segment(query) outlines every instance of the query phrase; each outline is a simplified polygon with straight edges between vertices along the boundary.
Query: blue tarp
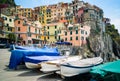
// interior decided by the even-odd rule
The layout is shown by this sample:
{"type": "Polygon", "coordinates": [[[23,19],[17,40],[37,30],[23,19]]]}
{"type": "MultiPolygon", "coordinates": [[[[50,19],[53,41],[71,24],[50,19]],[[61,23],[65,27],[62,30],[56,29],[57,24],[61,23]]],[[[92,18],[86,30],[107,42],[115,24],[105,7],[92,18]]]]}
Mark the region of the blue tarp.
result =
{"type": "Polygon", "coordinates": [[[98,80],[105,81],[120,81],[120,60],[116,60],[118,61],[109,62],[98,66],[93,67],[90,72],[91,72],[91,74],[95,80],[96,81],[100,81],[98,80]]]}
{"type": "Polygon", "coordinates": [[[116,73],[120,74],[120,60],[116,60],[118,61],[110,62],[106,63],[92,68],[91,71],[91,73],[100,74],[101,76],[105,76],[108,72],[115,73],[116,73]]]}
{"type": "Polygon", "coordinates": [[[67,42],[56,42],[56,44],[61,45],[71,45],[73,43],[67,42]]]}
{"type": "Polygon", "coordinates": [[[34,49],[34,47],[29,47],[25,46],[27,47],[23,46],[15,46],[15,49],[19,49],[23,50],[34,49]]]}
{"type": "Polygon", "coordinates": [[[25,56],[24,60],[25,62],[36,63],[36,64],[44,61],[56,60],[57,59],[65,58],[65,56],[25,56]]]}
{"type": "Polygon", "coordinates": [[[18,49],[23,50],[35,49],[34,48],[34,47],[23,46],[11,45],[10,46],[10,50],[18,49]]]}
{"type": "Polygon", "coordinates": [[[10,69],[14,69],[17,68],[17,64],[18,65],[22,62],[24,62],[24,60],[23,60],[25,56],[41,56],[45,55],[50,56],[59,56],[60,54],[57,50],[57,48],[51,48],[45,47],[43,48],[39,49],[41,48],[36,48],[24,50],[20,50],[16,49],[18,50],[13,50],[11,53],[10,62],[9,63],[9,67],[10,69]]]}

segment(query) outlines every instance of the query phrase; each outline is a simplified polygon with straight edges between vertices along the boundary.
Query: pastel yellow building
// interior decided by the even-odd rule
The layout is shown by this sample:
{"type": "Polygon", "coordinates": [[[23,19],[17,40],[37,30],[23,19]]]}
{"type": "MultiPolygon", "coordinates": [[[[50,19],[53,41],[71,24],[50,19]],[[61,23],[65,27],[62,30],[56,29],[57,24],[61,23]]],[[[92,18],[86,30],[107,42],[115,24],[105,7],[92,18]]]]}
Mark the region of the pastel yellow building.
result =
{"type": "Polygon", "coordinates": [[[5,33],[6,38],[9,33],[13,33],[15,29],[14,22],[14,16],[7,16],[3,14],[1,14],[1,16],[4,20],[4,29],[3,29],[5,33]]]}
{"type": "Polygon", "coordinates": [[[39,16],[39,20],[42,25],[45,25],[47,23],[46,18],[47,20],[47,16],[46,12],[47,6],[40,6],[39,11],[40,9],[39,13],[40,15],[39,16]]]}
{"type": "Polygon", "coordinates": [[[44,27],[46,27],[47,39],[47,40],[49,43],[53,43],[57,41],[58,39],[57,35],[58,37],[58,30],[64,26],[64,24],[62,23],[50,23],[52,24],[48,24],[44,27]]]}
{"type": "Polygon", "coordinates": [[[18,8],[17,11],[18,15],[20,15],[28,18],[32,18],[33,10],[30,8],[18,8]]]}

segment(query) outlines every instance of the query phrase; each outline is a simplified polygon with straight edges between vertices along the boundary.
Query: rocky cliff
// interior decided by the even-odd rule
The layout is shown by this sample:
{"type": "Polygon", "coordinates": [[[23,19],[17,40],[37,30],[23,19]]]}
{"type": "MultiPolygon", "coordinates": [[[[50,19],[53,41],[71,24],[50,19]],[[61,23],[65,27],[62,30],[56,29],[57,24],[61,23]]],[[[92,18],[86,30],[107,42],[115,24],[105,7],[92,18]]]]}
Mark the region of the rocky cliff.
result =
{"type": "Polygon", "coordinates": [[[104,32],[96,32],[96,30],[91,30],[91,34],[90,35],[86,40],[87,40],[87,44],[83,46],[82,45],[79,49],[79,55],[80,53],[83,57],[84,58],[92,57],[101,56],[104,60],[104,62],[116,60],[116,59],[120,58],[120,48],[119,44],[118,44],[114,41],[113,40],[109,35],[104,32]]]}

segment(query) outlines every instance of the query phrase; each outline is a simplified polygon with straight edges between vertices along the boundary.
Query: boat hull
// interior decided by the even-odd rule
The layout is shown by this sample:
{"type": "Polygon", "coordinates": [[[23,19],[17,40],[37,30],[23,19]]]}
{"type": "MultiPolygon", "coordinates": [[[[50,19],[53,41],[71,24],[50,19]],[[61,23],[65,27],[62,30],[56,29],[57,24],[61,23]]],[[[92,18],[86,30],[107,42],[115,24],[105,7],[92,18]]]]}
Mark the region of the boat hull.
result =
{"type": "Polygon", "coordinates": [[[103,59],[99,57],[95,57],[97,58],[92,58],[80,60],[78,61],[70,62],[63,64],[60,65],[60,75],[66,77],[70,77],[81,74],[89,72],[91,68],[100,64],[103,62],[103,59]]]}
{"type": "Polygon", "coordinates": [[[69,67],[65,66],[61,66],[60,70],[61,68],[60,72],[60,76],[61,75],[65,77],[69,77],[77,75],[84,73],[86,73],[90,71],[91,67],[81,68],[69,67]]]}
{"type": "Polygon", "coordinates": [[[60,70],[60,67],[56,65],[58,64],[53,64],[43,63],[41,65],[42,68],[39,70],[45,73],[52,72],[60,70]]]}
{"type": "Polygon", "coordinates": [[[41,67],[40,71],[45,72],[45,73],[48,72],[52,72],[60,70],[60,65],[66,62],[77,61],[75,60],[80,60],[82,58],[79,56],[72,56],[70,57],[69,57],[62,59],[51,61],[41,63],[41,67]]]}
{"type": "Polygon", "coordinates": [[[40,68],[42,66],[39,64],[32,63],[28,62],[25,62],[26,67],[30,69],[40,68]]]}

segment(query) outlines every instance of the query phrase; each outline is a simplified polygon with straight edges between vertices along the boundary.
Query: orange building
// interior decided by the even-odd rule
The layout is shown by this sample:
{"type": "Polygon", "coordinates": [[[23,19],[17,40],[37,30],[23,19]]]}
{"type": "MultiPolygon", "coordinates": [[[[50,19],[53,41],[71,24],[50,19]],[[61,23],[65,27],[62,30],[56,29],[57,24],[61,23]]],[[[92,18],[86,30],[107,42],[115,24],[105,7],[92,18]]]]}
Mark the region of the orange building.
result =
{"type": "Polygon", "coordinates": [[[16,41],[21,40],[21,42],[24,42],[26,44],[35,44],[38,43],[36,44],[40,43],[41,39],[40,41],[40,37],[41,33],[40,35],[41,31],[41,23],[40,25],[39,21],[28,21],[25,17],[21,17],[15,20],[15,33],[17,37],[16,41]]]}

